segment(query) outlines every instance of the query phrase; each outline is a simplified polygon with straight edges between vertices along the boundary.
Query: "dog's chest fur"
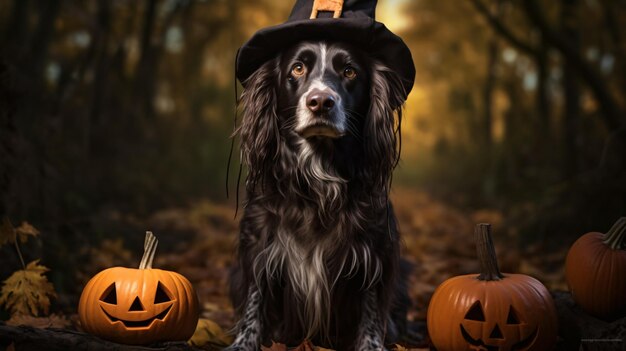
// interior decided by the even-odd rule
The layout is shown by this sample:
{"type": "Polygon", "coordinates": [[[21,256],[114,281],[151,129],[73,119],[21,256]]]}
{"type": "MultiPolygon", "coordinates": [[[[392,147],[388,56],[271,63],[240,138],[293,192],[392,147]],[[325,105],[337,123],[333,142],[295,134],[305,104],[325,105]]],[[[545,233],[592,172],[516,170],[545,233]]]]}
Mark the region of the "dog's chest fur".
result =
{"type": "Polygon", "coordinates": [[[254,261],[254,271],[257,281],[265,281],[272,282],[288,290],[299,303],[292,305],[308,338],[317,334],[327,334],[331,320],[332,309],[339,307],[332,304],[337,301],[333,295],[337,293],[337,284],[352,280],[364,289],[371,287],[380,277],[383,268],[380,260],[367,243],[358,240],[359,233],[365,229],[353,225],[354,221],[350,221],[346,216],[355,216],[355,213],[346,210],[337,212],[332,215],[332,224],[322,223],[316,209],[308,207],[298,208],[280,206],[272,228],[268,228],[268,239],[258,247],[259,252],[254,261]]]}

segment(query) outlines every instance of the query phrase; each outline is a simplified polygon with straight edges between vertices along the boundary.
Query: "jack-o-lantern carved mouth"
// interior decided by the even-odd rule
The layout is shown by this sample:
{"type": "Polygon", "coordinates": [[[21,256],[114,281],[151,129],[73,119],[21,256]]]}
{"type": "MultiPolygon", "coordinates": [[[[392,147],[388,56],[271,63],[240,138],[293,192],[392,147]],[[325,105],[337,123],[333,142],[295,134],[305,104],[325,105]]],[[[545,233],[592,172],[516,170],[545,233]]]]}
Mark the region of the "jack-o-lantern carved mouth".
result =
{"type": "Polygon", "coordinates": [[[124,320],[117,318],[106,312],[106,310],[101,306],[102,310],[112,323],[119,321],[123,323],[125,327],[130,328],[144,328],[149,326],[156,320],[162,320],[166,317],[172,306],[173,305],[169,305],[164,311],[153,317],[145,320],[139,321],[132,321],[124,320]]]}
{"type": "MultiPolygon", "coordinates": [[[[460,326],[461,333],[465,341],[469,343],[473,347],[472,349],[488,351],[500,351],[502,346],[486,344],[481,338],[474,339],[462,324],[460,326]]],[[[480,301],[476,301],[469,310],[465,316],[466,320],[483,323],[486,322],[485,316],[480,301]]],[[[527,337],[510,346],[510,351],[519,351],[524,350],[533,344],[538,333],[538,327],[535,327],[534,331],[527,337]]],[[[513,306],[510,306],[506,321],[506,324],[516,326],[522,324],[513,306]]],[[[504,339],[503,333],[497,323],[491,332],[490,338],[495,339],[504,339]]]]}
{"type": "MultiPolygon", "coordinates": [[[[478,350],[495,351],[499,351],[500,347],[496,345],[489,345],[485,344],[481,338],[477,339],[472,338],[465,328],[460,324],[461,333],[464,339],[471,345],[477,347],[478,350]]],[[[518,342],[511,346],[510,350],[513,351],[523,350],[531,345],[534,341],[538,331],[536,327],[533,332],[526,338],[518,342]]]]}

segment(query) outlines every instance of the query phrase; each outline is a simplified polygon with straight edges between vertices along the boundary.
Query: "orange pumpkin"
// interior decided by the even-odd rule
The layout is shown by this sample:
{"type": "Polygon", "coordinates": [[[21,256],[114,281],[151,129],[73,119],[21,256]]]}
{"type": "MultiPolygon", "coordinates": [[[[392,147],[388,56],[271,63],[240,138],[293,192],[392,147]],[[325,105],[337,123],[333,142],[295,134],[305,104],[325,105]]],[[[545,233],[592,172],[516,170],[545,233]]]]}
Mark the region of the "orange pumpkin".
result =
{"type": "Polygon", "coordinates": [[[581,308],[590,314],[606,320],[612,320],[626,315],[626,217],[621,217],[606,234],[595,232],[588,233],[579,238],[570,249],[567,256],[565,275],[574,300],[581,308]]]}
{"type": "Polygon", "coordinates": [[[429,304],[427,316],[428,331],[432,342],[439,351],[474,350],[497,350],[501,351],[516,350],[551,350],[556,343],[557,333],[557,318],[555,306],[547,289],[538,281],[532,277],[520,274],[502,274],[499,270],[491,237],[490,224],[479,224],[476,228],[477,251],[481,266],[481,274],[462,275],[448,279],[437,288],[429,304]]]}
{"type": "Polygon", "coordinates": [[[104,339],[127,344],[149,344],[159,341],[186,341],[193,335],[198,321],[199,311],[197,296],[190,282],[179,273],[151,268],[157,241],[150,231],[146,236],[145,251],[139,269],[116,267],[107,269],[99,273],[88,282],[81,295],[78,312],[83,329],[104,339]]]}

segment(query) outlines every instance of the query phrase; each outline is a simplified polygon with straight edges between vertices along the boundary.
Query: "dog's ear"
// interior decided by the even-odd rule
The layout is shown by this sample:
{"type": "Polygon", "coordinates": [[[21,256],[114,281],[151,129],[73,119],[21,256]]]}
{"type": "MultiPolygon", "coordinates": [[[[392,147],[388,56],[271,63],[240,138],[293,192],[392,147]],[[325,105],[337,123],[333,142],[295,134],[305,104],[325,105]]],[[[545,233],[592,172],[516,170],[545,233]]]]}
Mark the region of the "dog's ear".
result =
{"type": "Polygon", "coordinates": [[[277,110],[277,91],[276,87],[278,76],[278,63],[276,59],[269,61],[258,69],[243,83],[244,87],[240,102],[242,109],[242,122],[238,130],[241,142],[241,148],[242,160],[248,169],[247,186],[252,188],[262,179],[265,172],[278,155],[279,141],[279,132],[277,110]]]}
{"type": "Polygon", "coordinates": [[[363,132],[366,163],[371,168],[365,171],[370,173],[368,178],[373,182],[372,186],[387,190],[390,182],[392,172],[399,160],[401,143],[400,128],[402,116],[404,89],[400,77],[393,71],[381,63],[374,63],[372,67],[370,101],[369,113],[366,118],[363,132]]]}

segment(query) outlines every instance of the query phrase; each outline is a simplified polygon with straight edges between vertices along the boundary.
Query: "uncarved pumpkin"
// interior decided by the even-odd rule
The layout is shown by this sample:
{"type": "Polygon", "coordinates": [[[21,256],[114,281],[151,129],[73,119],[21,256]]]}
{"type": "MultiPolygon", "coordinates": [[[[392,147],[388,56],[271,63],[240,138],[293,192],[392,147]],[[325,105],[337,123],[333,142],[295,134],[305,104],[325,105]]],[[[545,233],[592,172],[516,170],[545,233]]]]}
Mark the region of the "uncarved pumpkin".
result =
{"type": "Polygon", "coordinates": [[[427,316],[427,324],[430,337],[436,348],[441,351],[472,350],[497,350],[501,351],[518,350],[551,350],[556,343],[557,333],[557,318],[555,306],[547,289],[537,279],[521,274],[503,274],[499,271],[490,231],[490,224],[479,224],[475,231],[477,251],[481,266],[481,274],[472,274],[459,276],[448,279],[437,288],[429,304],[427,316]]]}
{"type": "Polygon", "coordinates": [[[566,258],[566,279],[575,302],[584,310],[590,314],[606,320],[612,320],[626,315],[626,217],[621,217],[606,234],[595,232],[588,233],[579,238],[571,247],[566,258]]]}
{"type": "Polygon", "coordinates": [[[88,282],[81,295],[78,311],[81,324],[84,330],[105,339],[126,344],[149,344],[160,341],[186,341],[194,334],[199,315],[198,299],[190,282],[183,276],[175,272],[151,268],[157,242],[152,233],[147,232],[145,250],[139,269],[120,267],[109,268],[99,273],[88,282]]]}

